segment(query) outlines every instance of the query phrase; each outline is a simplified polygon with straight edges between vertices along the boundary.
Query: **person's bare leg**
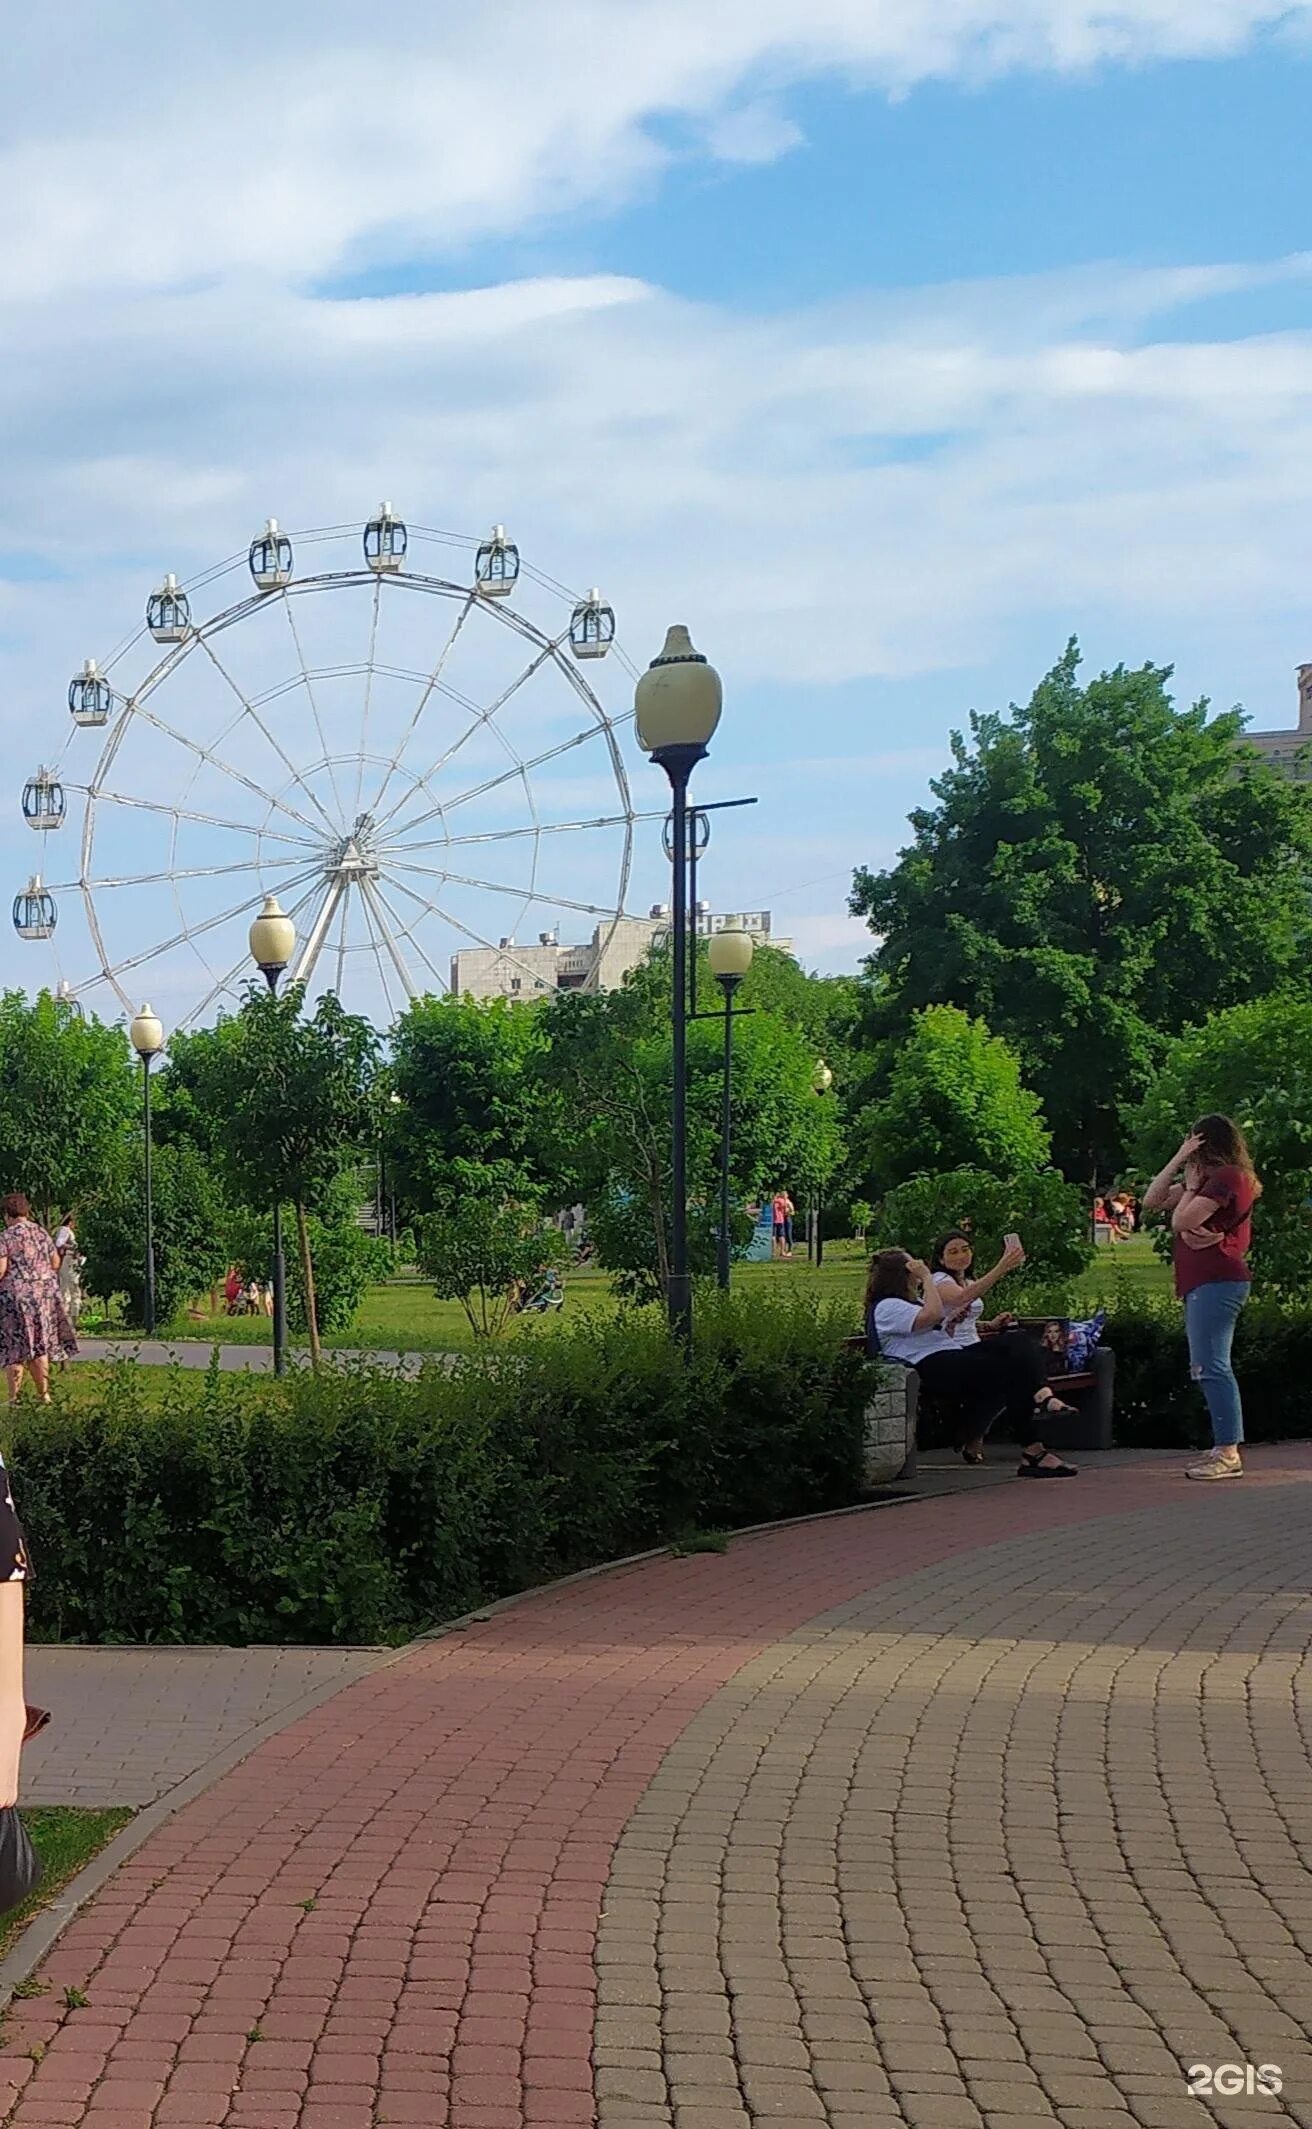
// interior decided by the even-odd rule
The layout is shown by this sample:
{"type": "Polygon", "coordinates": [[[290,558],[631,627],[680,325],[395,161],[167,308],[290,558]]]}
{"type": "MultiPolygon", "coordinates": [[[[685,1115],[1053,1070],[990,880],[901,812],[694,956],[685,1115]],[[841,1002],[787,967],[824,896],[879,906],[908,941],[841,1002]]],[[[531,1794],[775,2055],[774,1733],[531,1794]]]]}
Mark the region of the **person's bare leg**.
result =
{"type": "Polygon", "coordinates": [[[16,1404],[21,1394],[24,1376],[24,1369],[21,1363],[7,1365],[6,1370],[8,1389],[8,1400],[11,1407],[16,1404]]]}
{"type": "Polygon", "coordinates": [[[31,1374],[41,1402],[49,1402],[49,1360],[47,1355],[33,1356],[30,1364],[31,1374]]]}

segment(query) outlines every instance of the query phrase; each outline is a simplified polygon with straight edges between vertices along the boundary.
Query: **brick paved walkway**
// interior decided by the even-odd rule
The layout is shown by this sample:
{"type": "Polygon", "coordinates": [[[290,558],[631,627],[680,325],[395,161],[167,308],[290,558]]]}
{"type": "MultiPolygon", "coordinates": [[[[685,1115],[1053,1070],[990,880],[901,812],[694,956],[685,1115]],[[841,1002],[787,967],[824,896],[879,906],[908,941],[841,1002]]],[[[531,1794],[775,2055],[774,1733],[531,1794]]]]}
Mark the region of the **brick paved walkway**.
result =
{"type": "Polygon", "coordinates": [[[725,1555],[656,1561],[531,1600],[371,1674],[281,1734],[169,1822],[71,1926],[45,1967],[49,1996],[15,2006],[0,2072],[13,2085],[12,2129],[441,2129],[583,2129],[741,2129],[748,2123],[1007,2129],[1312,2120],[1308,1762],[1312,1453],[1259,1451],[1243,1485],[1190,1489],[1161,1469],[1091,1471],[1074,1486],[1003,1488],[741,1540],[725,1555]],[[1250,2062],[1282,2068],[1283,2095],[1189,2100],[1188,2065],[1250,2062]]]}
{"type": "Polygon", "coordinates": [[[32,1804],[148,1805],[216,1759],[237,1749],[266,1724],[289,1720],[330,1690],[348,1684],[387,1659],[387,1652],[372,1650],[163,1648],[70,1648],[35,1645],[27,1653],[27,1694],[32,1703],[52,1709],[58,1720],[24,1751],[24,1798],[32,1804]]]}

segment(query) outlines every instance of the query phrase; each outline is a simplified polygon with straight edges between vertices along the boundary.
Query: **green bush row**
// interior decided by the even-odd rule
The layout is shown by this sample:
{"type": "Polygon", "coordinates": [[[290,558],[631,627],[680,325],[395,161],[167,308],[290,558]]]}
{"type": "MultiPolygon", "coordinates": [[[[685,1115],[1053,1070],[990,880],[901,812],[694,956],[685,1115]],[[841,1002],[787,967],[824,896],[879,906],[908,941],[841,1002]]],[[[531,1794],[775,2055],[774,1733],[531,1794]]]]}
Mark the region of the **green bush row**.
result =
{"type": "Polygon", "coordinates": [[[20,1407],[9,1446],[16,1493],[33,1555],[32,1630],[38,1638],[108,1642],[392,1642],[493,1598],[691,1531],[730,1527],[846,1504],[857,1498],[869,1364],[841,1346],[849,1320],[800,1296],[702,1304],[692,1362],[686,1367],[655,1311],[561,1328],[406,1377],[374,1369],[297,1371],[282,1379],[174,1373],[160,1405],[158,1374],[123,1361],[107,1372],[95,1400],[20,1407]]]}
{"type": "MultiPolygon", "coordinates": [[[[1112,1307],[1104,1337],[1116,1354],[1115,1435],[1119,1447],[1188,1447],[1211,1438],[1201,1390],[1191,1381],[1182,1308],[1173,1300],[1122,1299],[1112,1307]]],[[[1234,1363],[1243,1401],[1247,1438],[1258,1441],[1294,1440],[1312,1434],[1309,1386],[1312,1382],[1312,1304],[1285,1304],[1255,1296],[1241,1312],[1234,1347],[1234,1363]]]]}

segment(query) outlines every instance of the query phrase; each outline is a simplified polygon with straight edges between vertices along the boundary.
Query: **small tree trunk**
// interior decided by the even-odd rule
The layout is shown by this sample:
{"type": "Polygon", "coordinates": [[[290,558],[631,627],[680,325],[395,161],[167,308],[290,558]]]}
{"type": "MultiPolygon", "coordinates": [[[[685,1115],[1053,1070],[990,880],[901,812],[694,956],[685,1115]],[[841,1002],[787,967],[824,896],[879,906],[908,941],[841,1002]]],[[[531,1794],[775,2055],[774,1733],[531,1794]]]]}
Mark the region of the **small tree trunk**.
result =
{"type": "Polygon", "coordinates": [[[295,1210],[312,1368],[318,1369],[321,1359],[321,1348],[317,1315],[317,1305],[312,1260],[305,1209],[301,1201],[295,1201],[295,1210]]]}

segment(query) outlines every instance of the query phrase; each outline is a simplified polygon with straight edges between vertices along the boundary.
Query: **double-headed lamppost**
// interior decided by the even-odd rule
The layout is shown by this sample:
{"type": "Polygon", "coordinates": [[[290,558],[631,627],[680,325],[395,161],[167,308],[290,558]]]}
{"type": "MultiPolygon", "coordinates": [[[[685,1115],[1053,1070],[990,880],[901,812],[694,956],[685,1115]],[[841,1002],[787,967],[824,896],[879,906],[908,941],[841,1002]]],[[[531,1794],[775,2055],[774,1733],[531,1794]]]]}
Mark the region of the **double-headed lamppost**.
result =
{"type": "Polygon", "coordinates": [[[730,1178],[733,1022],[736,1017],[732,1003],[737,989],[750,970],[753,956],[753,937],[743,928],[735,923],[713,933],[708,946],[709,967],[723,993],[723,1061],[720,1163],[720,1209],[717,1242],[717,1285],[725,1292],[730,1288],[730,1178]]]}
{"type": "Polygon", "coordinates": [[[146,1336],[153,1336],[156,1328],[156,1293],[153,1225],[151,1095],[151,1065],[164,1047],[163,1025],[147,1003],[133,1018],[129,1031],[131,1043],[142,1062],[143,1095],[145,1236],[145,1300],[144,1311],[146,1336]]]}
{"type": "MultiPolygon", "coordinates": [[[[814,1231],[814,1261],[817,1269],[822,1265],[823,1257],[822,1217],[823,1211],[823,1186],[817,1185],[815,1196],[814,1231]]],[[[828,1094],[833,1085],[833,1072],[822,1058],[817,1061],[812,1080],[812,1086],[817,1095],[822,1098],[828,1094]]]]}
{"type": "MultiPolygon", "coordinates": [[[[252,957],[266,981],[271,996],[276,995],[279,980],[291,959],[295,944],[295,930],[291,919],[282,912],[276,897],[267,895],[260,913],[250,926],[249,943],[252,957]]],[[[273,1363],[275,1373],[281,1375],[285,1366],[286,1325],[285,1260],[283,1247],[281,1198],[275,1194],[273,1209],[273,1261],[272,1274],[273,1324],[273,1363]]]]}
{"type": "Polygon", "coordinates": [[[635,726],[639,743],[666,772],[672,791],[672,977],[673,981],[672,1216],[667,1305],[671,1329],[685,1344],[691,1337],[691,1284],[688,1265],[687,1202],[686,1054],[688,938],[687,791],[692,770],[706,755],[722,712],[722,687],[718,673],[693,646],[685,626],[670,627],[662,650],[639,681],[635,696],[635,726]]]}

